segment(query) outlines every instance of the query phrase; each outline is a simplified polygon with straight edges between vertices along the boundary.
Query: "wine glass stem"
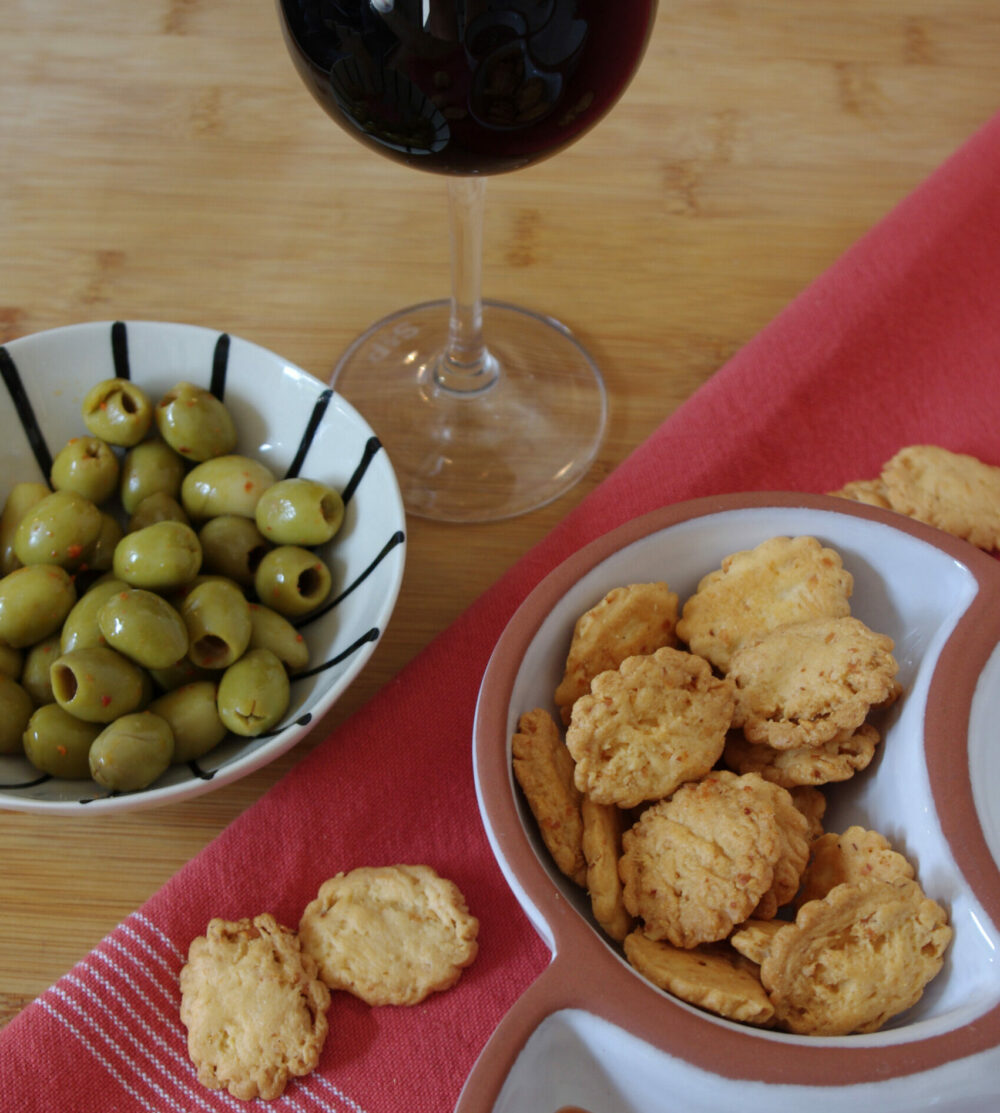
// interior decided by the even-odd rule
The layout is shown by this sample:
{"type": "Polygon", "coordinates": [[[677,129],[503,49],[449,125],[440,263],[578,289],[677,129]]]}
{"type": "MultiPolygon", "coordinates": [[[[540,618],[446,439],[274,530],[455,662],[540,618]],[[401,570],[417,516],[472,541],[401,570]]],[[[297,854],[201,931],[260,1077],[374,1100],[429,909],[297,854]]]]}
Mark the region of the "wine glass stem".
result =
{"type": "Polygon", "coordinates": [[[434,378],[436,386],[453,393],[471,395],[487,390],[496,380],[500,371],[497,362],[485,347],[482,324],[483,312],[481,291],[483,243],[483,222],[487,179],[476,176],[456,176],[448,179],[448,197],[451,255],[451,279],[452,285],[448,342],[435,369],[434,378]]]}

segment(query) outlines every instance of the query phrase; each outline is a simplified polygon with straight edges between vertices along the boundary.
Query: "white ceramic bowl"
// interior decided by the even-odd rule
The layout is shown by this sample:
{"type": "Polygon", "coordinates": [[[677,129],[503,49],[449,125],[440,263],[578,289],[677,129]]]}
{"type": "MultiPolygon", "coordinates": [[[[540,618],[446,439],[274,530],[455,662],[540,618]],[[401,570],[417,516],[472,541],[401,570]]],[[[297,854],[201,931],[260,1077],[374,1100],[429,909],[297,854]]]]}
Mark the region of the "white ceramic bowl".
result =
{"type": "Polygon", "coordinates": [[[79,409],[89,387],[112,376],[128,377],[155,398],[181,380],[210,388],[226,402],[238,429],[237,452],[256,457],[278,475],[296,474],[326,482],[345,494],[346,517],[337,537],[319,550],[331,567],[334,583],[329,603],[301,627],[310,649],[311,666],[292,682],[291,705],[282,723],[267,735],[248,741],[231,736],[198,763],[173,766],[147,790],[110,795],[93,783],[45,778],[23,758],[0,756],[0,808],[64,814],[121,811],[169,803],[200,794],[244,776],[291,748],[335,702],[366,664],[389,621],[401,586],[405,557],[405,517],[394,471],[372,430],[354,408],[320,381],[277,355],[235,336],[185,324],[130,321],[72,325],[17,339],[0,348],[0,499],[15,481],[46,479],[50,460],[70,437],[86,432],[79,409]]]}
{"type": "Polygon", "coordinates": [[[500,640],[484,677],[475,722],[474,758],[480,809],[496,858],[528,916],[553,953],[552,963],[511,1009],[481,1057],[459,1103],[463,1113],[584,1107],[590,1113],[637,1113],[649,1109],[758,1113],[807,1108],[813,1113],[859,1110],[994,1110],[1000,1107],[1000,876],[1000,760],[995,728],[1000,708],[1000,564],[969,545],[891,513],[825,497],[768,493],[714,498],[670,507],[614,531],[577,553],[545,579],[519,609],[500,640]],[[948,908],[955,934],[943,970],[917,1005],[876,1034],[831,1038],[793,1036],[729,1023],[684,1004],[637,975],[594,923],[585,895],[554,869],[512,775],[510,741],[521,713],[537,706],[551,709],[576,618],[616,585],[665,579],[684,601],[725,556],[777,535],[811,535],[837,550],[854,577],[853,614],[894,639],[905,693],[884,721],[885,737],[873,764],[850,781],[827,787],[826,830],[840,831],[854,822],[879,831],[914,862],[924,890],[948,908]]]}

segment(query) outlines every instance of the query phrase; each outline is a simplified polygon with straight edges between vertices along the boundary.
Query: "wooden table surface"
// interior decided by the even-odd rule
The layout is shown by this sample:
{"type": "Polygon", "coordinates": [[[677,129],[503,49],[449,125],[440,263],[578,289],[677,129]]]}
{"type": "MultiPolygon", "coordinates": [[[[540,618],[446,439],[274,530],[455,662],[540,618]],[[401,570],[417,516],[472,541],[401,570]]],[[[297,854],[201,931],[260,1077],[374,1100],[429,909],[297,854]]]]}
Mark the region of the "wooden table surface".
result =
{"type": "MultiPolygon", "coordinates": [[[[76,820],[0,812],[0,1023],[4,1023],[68,969],[282,775],[299,756],[376,691],[566,513],[743,344],[1000,107],[1000,4],[987,0],[664,0],[644,66],[615,112],[574,147],[548,162],[489,183],[485,296],[523,303],[564,320],[592,350],[606,375],[611,425],[599,459],[580,486],[549,507],[504,524],[449,526],[411,519],[406,577],[394,620],[363,677],[296,751],[244,780],[193,801],[147,812],[76,820]]],[[[383,313],[448,292],[443,179],[403,169],[366,151],[333,125],[305,92],[286,55],[270,0],[90,0],[0,4],[0,340],[79,320],[152,317],[217,327],[264,345],[325,378],[336,356],[358,332],[383,313]]]]}

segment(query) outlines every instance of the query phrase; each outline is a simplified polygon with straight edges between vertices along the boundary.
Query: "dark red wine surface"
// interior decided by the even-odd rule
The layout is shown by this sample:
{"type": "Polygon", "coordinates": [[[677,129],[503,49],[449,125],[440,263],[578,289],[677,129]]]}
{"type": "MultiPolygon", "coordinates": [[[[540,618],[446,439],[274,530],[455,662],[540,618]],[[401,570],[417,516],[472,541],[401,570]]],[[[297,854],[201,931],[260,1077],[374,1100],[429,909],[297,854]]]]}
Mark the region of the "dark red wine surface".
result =
{"type": "Polygon", "coordinates": [[[458,174],[494,174],[517,169],[547,157],[577,139],[611,108],[628,84],[644,52],[657,4],[652,0],[278,0],[286,41],[303,81],[326,111],[348,132],[382,154],[421,170],[458,174]]]}

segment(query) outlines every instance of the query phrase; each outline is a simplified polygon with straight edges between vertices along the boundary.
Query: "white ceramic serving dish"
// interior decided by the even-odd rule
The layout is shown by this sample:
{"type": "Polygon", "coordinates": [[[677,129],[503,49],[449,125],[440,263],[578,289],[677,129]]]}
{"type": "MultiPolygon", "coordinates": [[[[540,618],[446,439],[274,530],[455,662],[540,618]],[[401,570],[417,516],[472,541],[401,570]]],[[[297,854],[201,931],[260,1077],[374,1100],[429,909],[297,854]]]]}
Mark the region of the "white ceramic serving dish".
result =
{"type": "Polygon", "coordinates": [[[499,864],[530,920],[552,952],[552,962],[510,1010],[480,1057],[458,1104],[461,1113],[552,1113],[571,1106],[592,1113],[700,1113],[873,1110],[889,1113],[929,1109],[968,1113],[1000,1109],[1000,872],[1000,753],[995,728],[1000,712],[1000,565],[970,545],[895,514],[829,497],[771,493],[705,499],[664,509],[615,530],[574,555],[542,582],[519,609],[498,643],[484,677],[475,721],[474,762],[481,815],[499,864]],[[840,831],[854,822],[879,831],[914,862],[923,888],[948,909],[955,933],[943,969],[918,1004],[877,1033],[834,1038],[801,1037],[737,1025],[688,1006],[637,975],[595,925],[584,894],[554,869],[512,776],[510,742],[520,713],[537,706],[551,709],[576,618],[618,584],[665,579],[683,600],[725,556],[776,535],[810,535],[839,551],[854,579],[853,614],[893,638],[905,694],[883,721],[886,736],[871,767],[844,784],[828,786],[827,830],[840,831]]]}
{"type": "Polygon", "coordinates": [[[372,429],[352,406],[312,375],[275,354],[240,338],[197,326],[145,321],[76,324],[16,339],[0,348],[0,500],[15,481],[47,479],[48,463],[70,437],[86,433],[79,408],[90,386],[112,376],[128,377],[155,399],[180,380],[209,388],[225,400],[238,429],[237,452],[258,458],[277,475],[296,474],[326,482],[345,494],[345,520],[335,539],[318,550],[331,567],[334,583],[329,603],[300,627],[310,649],[311,667],[292,681],[292,703],[281,724],[267,735],[248,741],[231,736],[198,763],[173,766],[147,790],[111,795],[91,781],[64,781],[43,776],[23,758],[0,756],[0,808],[63,814],[121,811],[170,803],[208,791],[249,774],[291,748],[334,703],[365,666],[391,617],[402,581],[405,558],[405,516],[393,468],[372,429]]]}

